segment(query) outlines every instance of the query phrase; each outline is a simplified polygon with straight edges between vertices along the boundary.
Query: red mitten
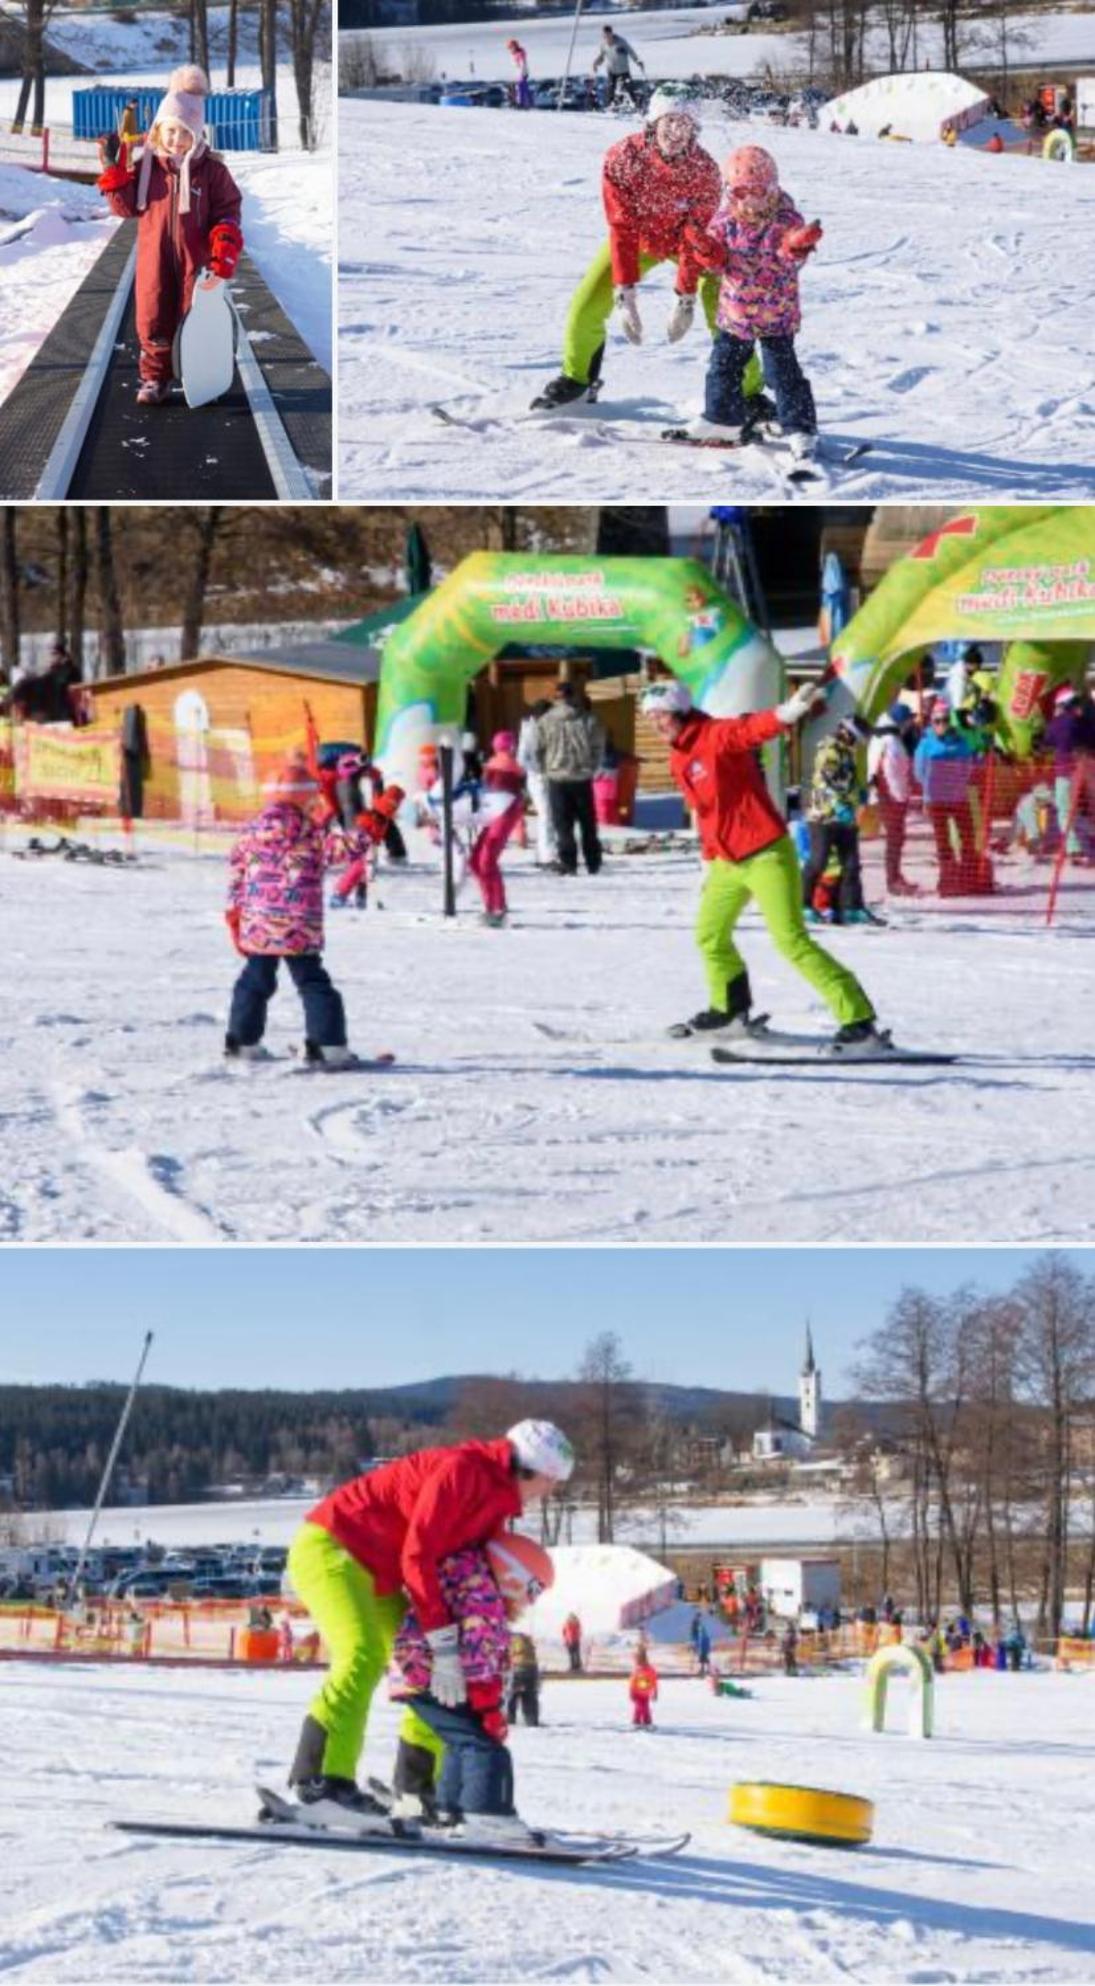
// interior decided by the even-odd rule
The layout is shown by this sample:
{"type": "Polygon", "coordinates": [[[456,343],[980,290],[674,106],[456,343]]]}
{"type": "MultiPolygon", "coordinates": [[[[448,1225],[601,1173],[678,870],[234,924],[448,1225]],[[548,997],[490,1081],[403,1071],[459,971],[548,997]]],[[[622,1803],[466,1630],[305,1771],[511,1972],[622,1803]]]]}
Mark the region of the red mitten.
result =
{"type": "Polygon", "coordinates": [[[216,224],[211,231],[209,249],[209,269],[213,275],[223,280],[230,278],[235,272],[243,246],[243,238],[239,227],[233,222],[225,221],[216,224]]]}
{"type": "Polygon", "coordinates": [[[823,236],[823,229],[818,221],[802,227],[790,229],[784,234],[781,246],[781,253],[786,260],[804,260],[817,246],[823,236]]]}
{"type": "Polygon", "coordinates": [[[240,931],[241,913],[238,908],[229,908],[225,913],[225,921],[230,933],[234,947],[241,956],[247,956],[240,942],[240,931]]]}
{"type": "Polygon", "coordinates": [[[134,176],[125,164],[120,161],[107,167],[96,181],[98,190],[104,193],[108,193],[119,190],[129,183],[134,176]]]}
{"type": "Polygon", "coordinates": [[[716,240],[704,229],[693,223],[687,223],[683,230],[683,242],[692,259],[701,267],[708,270],[720,270],[726,266],[727,252],[725,245],[716,240]]]}
{"type": "Polygon", "coordinates": [[[389,820],[394,819],[405,797],[404,789],[394,784],[383,789],[374,799],[373,811],[389,820]]]}
{"type": "Polygon", "coordinates": [[[481,1716],[480,1721],[485,1732],[493,1739],[500,1744],[505,1744],[508,1736],[508,1723],[502,1711],[498,1709],[486,1713],[481,1716]]]}

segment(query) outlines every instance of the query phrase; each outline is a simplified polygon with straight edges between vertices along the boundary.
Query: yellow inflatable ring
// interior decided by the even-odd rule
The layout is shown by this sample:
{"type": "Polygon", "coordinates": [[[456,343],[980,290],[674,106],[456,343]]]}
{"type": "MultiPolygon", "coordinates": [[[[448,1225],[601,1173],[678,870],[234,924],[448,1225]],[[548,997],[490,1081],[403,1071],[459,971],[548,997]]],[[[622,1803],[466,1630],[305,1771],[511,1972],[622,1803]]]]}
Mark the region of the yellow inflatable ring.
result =
{"type": "Polygon", "coordinates": [[[855,1847],[869,1842],[873,1832],[874,1803],[864,1798],[830,1790],[765,1782],[738,1782],[731,1788],[729,1818],[732,1823],[764,1834],[824,1845],[855,1847]]]}

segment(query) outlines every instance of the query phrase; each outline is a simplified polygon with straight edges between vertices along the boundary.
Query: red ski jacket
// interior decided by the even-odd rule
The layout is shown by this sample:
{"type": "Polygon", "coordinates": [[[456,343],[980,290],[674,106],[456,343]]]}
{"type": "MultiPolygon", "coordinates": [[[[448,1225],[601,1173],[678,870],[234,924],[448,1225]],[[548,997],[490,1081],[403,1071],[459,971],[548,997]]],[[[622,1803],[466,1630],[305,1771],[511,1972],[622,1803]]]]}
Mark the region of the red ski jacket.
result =
{"type": "Polygon", "coordinates": [[[136,282],[139,315],[158,325],[162,314],[180,319],[189,306],[195,278],[211,257],[210,238],[214,228],[228,222],[238,231],[242,195],[223,160],[206,150],[190,164],[190,212],[179,213],[179,172],[153,158],[146,208],[137,213],[138,172],[119,164],[108,168],[97,181],[113,213],[124,219],[138,220],[136,282]]]}
{"type": "Polygon", "coordinates": [[[701,271],[684,233],[690,223],[705,230],[719,204],[722,189],[719,169],[714,159],[696,143],[676,160],[666,160],[657,147],[652,131],[630,135],[612,146],[603,162],[602,199],[610,231],[613,282],[616,287],[635,285],[640,279],[640,253],[678,262],[677,293],[694,295],[701,271]]]}
{"type": "Polygon", "coordinates": [[[779,840],[786,832],[786,823],[768,793],[762,769],[754,755],[755,749],[779,735],[784,728],[774,710],[719,720],[699,711],[690,714],[670,750],[670,772],[696,815],[704,858],[742,861],[779,840]]]}
{"type": "Polygon", "coordinates": [[[336,1489],[310,1512],[307,1520],[325,1529],[373,1575],[378,1596],[406,1590],[424,1632],[446,1625],[450,1618],[438,1578],[438,1561],[459,1549],[484,1543],[521,1512],[521,1496],[512,1468],[512,1446],[506,1438],[488,1442],[468,1441],[454,1448],[422,1450],[356,1478],[336,1489]]]}

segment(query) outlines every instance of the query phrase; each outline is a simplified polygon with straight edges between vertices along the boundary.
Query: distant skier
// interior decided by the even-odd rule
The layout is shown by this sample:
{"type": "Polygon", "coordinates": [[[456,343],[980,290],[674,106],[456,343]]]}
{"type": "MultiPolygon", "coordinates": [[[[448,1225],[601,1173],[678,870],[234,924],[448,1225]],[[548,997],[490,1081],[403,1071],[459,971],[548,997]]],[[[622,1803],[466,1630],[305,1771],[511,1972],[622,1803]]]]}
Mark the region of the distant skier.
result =
{"type": "Polygon", "coordinates": [[[817,416],[811,387],[801,369],[793,342],[801,323],[799,271],[822,237],[819,223],[808,225],[788,195],[780,188],[776,163],[764,149],[751,144],[733,151],[722,168],[723,196],[709,223],[687,228],[687,250],[698,265],[720,273],[716,332],[708,366],[704,417],[691,426],[693,438],[732,443],[741,439],[748,422],[745,379],[755,340],[760,342],[766,382],[775,395],[777,419],[797,458],[807,458],[816,451],[817,416]]]}
{"type": "Polygon", "coordinates": [[[694,932],[708,978],[711,1006],[670,1030],[675,1037],[748,1032],[752,997],[747,968],[732,939],[735,925],[752,898],[778,950],[823,998],[839,1024],[835,1040],[842,1045],[875,1038],[875,1008],[854,976],[809,936],[804,920],[798,863],[785,821],[769,795],[756,750],[809,716],[825,696],[812,686],[804,686],[772,710],[720,720],[693,708],[690,690],[680,681],[659,681],[644,691],[640,704],[670,748],[670,772],[696,817],[707,871],[694,932]]]}
{"type": "Polygon", "coordinates": [[[467,1701],[467,1682],[460,1655],[459,1632],[441,1588],[438,1562],[452,1553],[487,1542],[503,1526],[571,1476],[575,1454],[564,1434],[550,1422],[522,1421],[503,1438],[418,1451],[341,1484],[314,1508],[294,1538],[287,1567],[293,1590],[321,1634],[329,1654],[330,1670],[304,1721],[289,1782],[322,1819],[325,1803],[366,1813],[384,1811],[371,1796],[358,1790],[355,1777],[373,1694],[387,1666],[407,1605],[411,1604],[429,1652],[431,1696],[440,1707],[454,1709],[467,1701]]]}
{"type": "Polygon", "coordinates": [[[516,67],[516,80],[513,86],[513,94],[514,106],[519,109],[526,109],[532,107],[532,98],[526,51],[516,39],[510,38],[506,45],[516,67]]]}
{"type": "MultiPolygon", "coordinates": [[[[698,292],[710,331],[715,335],[719,285],[715,275],[705,274],[688,244],[693,235],[701,242],[719,204],[721,181],[716,160],[699,144],[700,114],[696,104],[659,89],[650,100],[643,130],[614,143],[605,156],[602,173],[602,198],[610,235],[587,269],[571,301],[564,334],[563,369],[532,402],[533,408],[550,410],[578,400],[598,398],[608,322],[615,306],[624,337],[635,346],[645,338],[636,292],[643,277],[664,260],[676,264],[675,300],[665,329],[668,342],[678,342],[691,327],[698,292]]],[[[744,381],[745,393],[759,392],[762,377],[756,360],[744,381]]]]}
{"type": "Polygon", "coordinates": [[[602,29],[602,41],[600,49],[591,66],[594,74],[604,65],[606,78],[605,108],[611,108],[615,103],[618,95],[625,97],[634,105],[630,66],[632,62],[645,74],[645,65],[631,45],[607,23],[602,29]]]}
{"type": "Polygon", "coordinates": [[[513,733],[502,731],[493,736],[491,756],[484,765],[479,808],[479,830],[467,864],[479,886],[483,902],[483,922],[497,928],[506,922],[507,900],[500,864],[502,852],[523,818],[525,786],[525,774],[514,755],[516,742],[513,733]]]}
{"type": "Polygon", "coordinates": [[[859,845],[858,811],[863,795],[857,756],[859,734],[854,720],[844,718],[818,748],[814,758],[806,814],[809,826],[810,854],[802,875],[803,906],[808,918],[814,902],[814,892],[832,857],[838,863],[838,881],[832,913],[832,923],[873,922],[864,902],[859,845]]]}
{"type": "Polygon", "coordinates": [[[629,1695],[632,1706],[632,1725],[636,1728],[651,1728],[653,1724],[652,1707],[658,1696],[658,1675],[644,1647],[637,1651],[629,1681],[629,1695]]]}
{"type": "MultiPolygon", "coordinates": [[[[365,833],[383,837],[385,810],[378,808],[373,827],[351,838],[336,824],[321,825],[310,814],[319,792],[303,752],[296,752],[263,787],[265,806],[238,838],[231,851],[229,901],[225,916],[235,946],[246,962],[233,990],[224,1051],[230,1060],[255,1060],[260,1056],[268,1005],[276,989],[279,963],[285,963],[304,1004],[306,1059],[332,1067],[351,1066],[355,1059],[348,1046],[344,1003],[323,965],[323,879],[326,866],[351,859],[365,847],[365,833]]],[[[388,805],[398,805],[401,790],[393,787],[388,805]]]]}
{"type": "Polygon", "coordinates": [[[140,348],[138,403],[154,406],[168,399],[173,381],[173,340],[190,305],[196,279],[204,268],[223,282],[234,274],[244,244],[240,226],[241,193],[224,162],[209,149],[205,136],[205,99],[209,86],[204,72],[194,64],[174,70],[135,167],[121,138],[113,133],[98,142],[103,171],[97,183],[115,214],[137,220],[136,321],[140,348]]]}

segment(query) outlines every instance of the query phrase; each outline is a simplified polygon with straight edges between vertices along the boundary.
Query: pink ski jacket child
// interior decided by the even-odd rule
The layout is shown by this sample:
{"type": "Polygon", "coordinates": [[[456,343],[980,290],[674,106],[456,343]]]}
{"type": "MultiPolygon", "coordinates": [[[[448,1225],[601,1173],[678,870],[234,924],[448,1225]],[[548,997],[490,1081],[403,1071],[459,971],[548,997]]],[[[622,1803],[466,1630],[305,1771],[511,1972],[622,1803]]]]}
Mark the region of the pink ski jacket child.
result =
{"type": "Polygon", "coordinates": [[[693,231],[690,240],[698,262],[721,273],[717,320],[719,327],[738,339],[793,337],[801,327],[799,269],[822,236],[818,224],[807,227],[798,208],[779,184],[776,163],[761,147],[745,146],[732,153],[723,166],[724,189],[720,203],[706,229],[693,231]]]}
{"type": "MultiPolygon", "coordinates": [[[[482,1548],[468,1548],[450,1554],[439,1562],[438,1571],[443,1599],[459,1634],[459,1652],[468,1688],[468,1700],[490,1734],[505,1738],[505,1724],[500,1714],[505,1682],[509,1672],[511,1630],[503,1597],[482,1548]]],[[[394,1643],[390,1693],[396,1699],[408,1698],[429,1690],[432,1670],[431,1651],[413,1608],[405,1614],[394,1643]]]]}
{"type": "Polygon", "coordinates": [[[319,795],[303,753],[294,755],[265,789],[268,804],[244,829],[231,850],[227,921],[239,951],[249,956],[291,957],[321,952],[324,943],[323,882],[325,868],[363,857],[368,845],[368,836],[343,830],[336,820],[320,825],[307,810],[319,795]]]}

